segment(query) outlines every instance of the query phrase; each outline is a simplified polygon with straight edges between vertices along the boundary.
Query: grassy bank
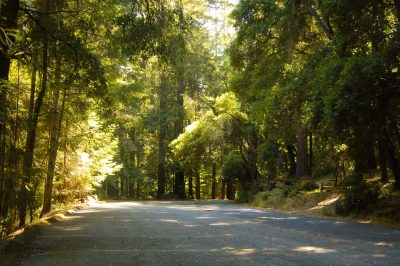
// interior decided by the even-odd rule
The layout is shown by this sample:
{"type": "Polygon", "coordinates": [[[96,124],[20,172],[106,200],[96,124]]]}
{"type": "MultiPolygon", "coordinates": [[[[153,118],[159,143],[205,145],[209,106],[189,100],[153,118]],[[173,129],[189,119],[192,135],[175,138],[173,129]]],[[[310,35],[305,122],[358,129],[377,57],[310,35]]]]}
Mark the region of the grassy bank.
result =
{"type": "Polygon", "coordinates": [[[300,181],[290,185],[281,184],[276,186],[273,190],[259,192],[253,197],[249,204],[254,207],[269,208],[288,211],[293,211],[307,215],[330,216],[380,224],[400,226],[400,192],[393,191],[391,183],[382,184],[375,176],[367,177],[353,176],[347,178],[337,186],[334,186],[331,179],[324,179],[300,181]],[[330,182],[330,185],[325,185],[330,182]]]}

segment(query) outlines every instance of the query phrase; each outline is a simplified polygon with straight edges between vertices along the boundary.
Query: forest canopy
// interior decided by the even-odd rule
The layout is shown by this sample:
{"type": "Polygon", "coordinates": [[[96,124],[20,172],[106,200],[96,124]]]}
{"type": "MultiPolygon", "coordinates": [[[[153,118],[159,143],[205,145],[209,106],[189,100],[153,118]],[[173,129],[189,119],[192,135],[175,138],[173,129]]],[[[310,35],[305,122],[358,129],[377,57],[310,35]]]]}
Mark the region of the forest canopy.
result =
{"type": "Polygon", "coordinates": [[[342,184],[343,193],[371,193],[370,201],[390,196],[400,190],[400,0],[373,0],[357,1],[335,0],[157,0],[55,0],[0,0],[0,227],[2,236],[17,226],[47,214],[54,208],[95,195],[105,199],[235,199],[249,202],[259,191],[268,191],[282,184],[298,184],[326,178],[335,180],[335,186],[342,184]],[[389,194],[376,189],[378,185],[389,187],[389,194]],[[377,177],[371,182],[365,176],[377,177]]]}

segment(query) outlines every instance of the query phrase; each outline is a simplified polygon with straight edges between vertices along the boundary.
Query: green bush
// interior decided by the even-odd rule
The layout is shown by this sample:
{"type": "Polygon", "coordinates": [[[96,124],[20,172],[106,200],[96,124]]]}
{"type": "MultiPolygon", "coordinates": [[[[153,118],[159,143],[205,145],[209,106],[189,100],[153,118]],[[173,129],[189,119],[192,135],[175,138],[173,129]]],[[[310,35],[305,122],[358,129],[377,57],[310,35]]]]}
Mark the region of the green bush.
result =
{"type": "Polygon", "coordinates": [[[317,189],[318,187],[315,183],[311,181],[308,181],[302,184],[301,185],[301,190],[304,191],[311,191],[317,189]]]}
{"type": "Polygon", "coordinates": [[[355,173],[349,177],[344,179],[339,188],[343,195],[343,199],[336,207],[336,212],[340,215],[348,215],[355,211],[359,211],[364,213],[368,212],[369,208],[368,207],[372,204],[378,199],[379,191],[379,186],[373,183],[367,183],[364,179],[362,173],[355,173]],[[356,205],[353,201],[353,196],[361,195],[364,201],[356,205]]]}
{"type": "Polygon", "coordinates": [[[265,201],[270,197],[271,193],[270,191],[264,191],[262,192],[258,192],[254,197],[251,202],[251,205],[257,207],[265,207],[265,201]]]}

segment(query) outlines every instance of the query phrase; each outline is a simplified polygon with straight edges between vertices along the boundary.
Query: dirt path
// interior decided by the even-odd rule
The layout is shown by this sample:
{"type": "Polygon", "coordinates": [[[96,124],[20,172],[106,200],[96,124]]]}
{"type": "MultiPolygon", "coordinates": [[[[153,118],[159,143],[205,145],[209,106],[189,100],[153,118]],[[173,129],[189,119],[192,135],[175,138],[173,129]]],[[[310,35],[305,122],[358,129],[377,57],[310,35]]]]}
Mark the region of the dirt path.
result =
{"type": "Polygon", "coordinates": [[[77,211],[64,221],[51,226],[34,241],[19,265],[190,265],[346,265],[398,265],[400,260],[400,230],[371,225],[350,223],[280,212],[274,212],[252,209],[226,202],[210,201],[188,202],[125,202],[103,203],[77,211]]]}

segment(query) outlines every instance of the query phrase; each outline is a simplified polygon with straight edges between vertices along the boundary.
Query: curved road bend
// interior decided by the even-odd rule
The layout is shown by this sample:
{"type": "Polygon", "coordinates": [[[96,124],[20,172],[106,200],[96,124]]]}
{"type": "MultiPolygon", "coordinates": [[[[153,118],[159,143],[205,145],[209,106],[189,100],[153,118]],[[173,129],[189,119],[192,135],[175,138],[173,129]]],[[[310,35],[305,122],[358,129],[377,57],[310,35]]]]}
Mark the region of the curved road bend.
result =
{"type": "Polygon", "coordinates": [[[66,220],[49,227],[34,241],[19,265],[108,265],[236,265],[400,265],[400,230],[365,224],[358,224],[298,215],[288,213],[256,210],[222,201],[173,202],[163,201],[115,202],[98,204],[76,212],[67,217],[66,220]]]}

